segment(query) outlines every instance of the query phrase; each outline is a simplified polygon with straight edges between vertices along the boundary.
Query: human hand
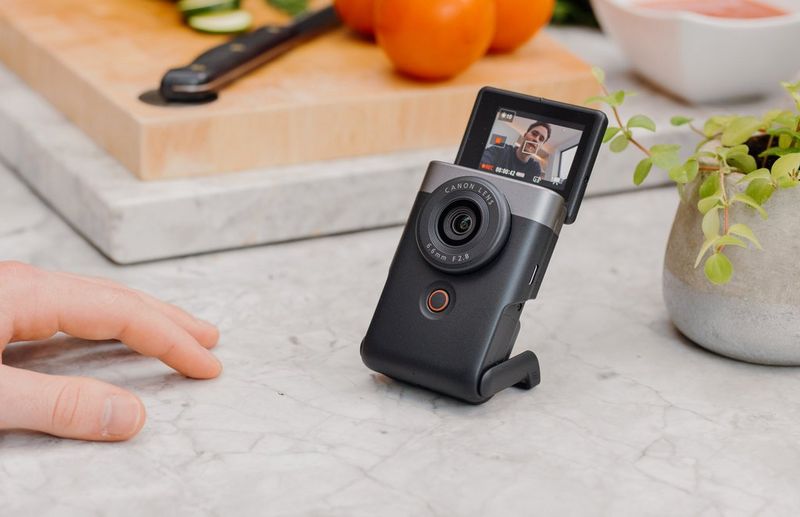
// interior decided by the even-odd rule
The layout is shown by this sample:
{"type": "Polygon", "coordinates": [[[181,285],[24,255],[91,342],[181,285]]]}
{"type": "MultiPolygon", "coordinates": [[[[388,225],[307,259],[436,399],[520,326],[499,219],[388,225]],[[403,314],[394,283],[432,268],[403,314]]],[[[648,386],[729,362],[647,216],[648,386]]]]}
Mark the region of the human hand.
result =
{"type": "Polygon", "coordinates": [[[63,437],[102,441],[126,440],[137,434],[145,422],[145,409],[138,397],[123,389],[94,379],[48,375],[2,365],[2,353],[9,342],[47,339],[59,331],[90,340],[118,339],[143,355],[156,357],[187,377],[205,379],[218,377],[222,365],[208,349],[216,345],[219,335],[218,330],[209,323],[196,319],[181,309],[111,281],[45,271],[18,262],[0,262],[0,429],[29,429],[63,437]]]}

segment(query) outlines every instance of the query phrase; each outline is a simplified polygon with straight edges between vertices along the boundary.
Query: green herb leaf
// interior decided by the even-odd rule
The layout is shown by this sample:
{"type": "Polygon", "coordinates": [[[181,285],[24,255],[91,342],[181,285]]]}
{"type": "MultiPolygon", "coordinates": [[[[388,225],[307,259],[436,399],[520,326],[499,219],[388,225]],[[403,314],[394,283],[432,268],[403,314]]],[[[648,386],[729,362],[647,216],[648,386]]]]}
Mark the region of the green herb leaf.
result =
{"type": "Polygon", "coordinates": [[[697,268],[700,263],[708,250],[715,244],[716,238],[711,239],[706,239],[701,247],[701,249],[698,254],[693,268],[697,268]]]}
{"type": "Polygon", "coordinates": [[[626,94],[623,90],[619,90],[611,93],[607,99],[608,104],[613,107],[617,107],[623,104],[626,94]]]}
{"type": "Polygon", "coordinates": [[[732,202],[739,202],[747,205],[757,210],[763,219],[767,219],[767,214],[763,207],[754,199],[750,196],[743,193],[733,195],[732,202]]]}
{"type": "Polygon", "coordinates": [[[703,182],[700,187],[698,192],[700,199],[715,195],[719,196],[720,192],[720,182],[718,174],[709,174],[703,182]]]}
{"type": "Polygon", "coordinates": [[[769,111],[762,117],[762,121],[765,126],[771,125],[784,111],[780,109],[774,109],[769,111]]]}
{"type": "Polygon", "coordinates": [[[790,111],[783,111],[775,118],[773,122],[789,128],[796,128],[798,124],[798,116],[790,111]]]}
{"type": "Polygon", "coordinates": [[[616,127],[608,127],[605,132],[604,135],[603,139],[603,143],[606,143],[612,139],[621,129],[622,128],[616,127]]]}
{"type": "Polygon", "coordinates": [[[664,170],[669,170],[681,164],[679,153],[680,149],[680,145],[664,144],[659,144],[651,147],[650,149],[652,161],[655,166],[664,170]]]}
{"type": "Polygon", "coordinates": [[[784,148],[776,147],[772,147],[762,152],[757,156],[762,157],[760,158],[771,156],[783,156],[787,154],[800,153],[800,147],[790,147],[784,148]]]}
{"type": "Polygon", "coordinates": [[[728,231],[729,234],[738,235],[747,239],[755,245],[759,249],[763,249],[759,242],[755,236],[751,228],[746,225],[741,223],[738,223],[731,226],[728,231]]]}
{"type": "Polygon", "coordinates": [[[778,187],[782,189],[787,189],[796,187],[800,184],[800,180],[793,178],[789,176],[785,176],[778,179],[777,182],[778,187]]]}
{"type": "Polygon", "coordinates": [[[746,243],[742,241],[742,240],[730,235],[725,235],[716,239],[714,244],[718,247],[727,246],[731,246],[729,245],[745,248],[747,247],[746,243]]]}
{"type": "Polygon", "coordinates": [[[729,125],[723,131],[721,139],[722,144],[729,147],[742,144],[748,140],[762,125],[762,121],[755,117],[749,116],[738,117],[731,121],[729,125]]]}
{"type": "Polygon", "coordinates": [[[605,103],[612,107],[617,107],[621,105],[624,101],[627,92],[620,90],[610,94],[607,96],[593,96],[588,98],[583,102],[586,104],[605,103]]]}
{"type": "Polygon", "coordinates": [[[702,230],[706,239],[715,239],[720,236],[719,234],[720,226],[719,209],[718,207],[714,207],[705,214],[702,221],[702,230]]]}
{"type": "Polygon", "coordinates": [[[597,82],[601,84],[601,85],[605,83],[605,80],[606,76],[605,71],[601,68],[597,66],[593,66],[591,69],[593,75],[597,81],[597,82]]]}
{"type": "Polygon", "coordinates": [[[645,180],[649,173],[652,167],[652,159],[648,157],[649,158],[645,158],[638,163],[635,170],[633,180],[635,185],[640,185],[645,180]]]}
{"type": "Polygon", "coordinates": [[[707,278],[713,283],[717,285],[725,284],[731,279],[733,271],[733,266],[729,259],[723,254],[718,252],[710,256],[705,262],[704,271],[707,278]]]}
{"type": "Polygon", "coordinates": [[[706,214],[710,210],[719,204],[722,198],[721,195],[714,195],[701,199],[698,203],[698,209],[702,214],[706,214]]]}
{"type": "Polygon", "coordinates": [[[757,164],[755,158],[748,154],[735,154],[727,157],[728,164],[746,174],[752,172],[757,168],[757,164]]]}
{"type": "Polygon", "coordinates": [[[765,179],[756,179],[750,182],[745,192],[745,194],[754,200],[759,205],[763,205],[771,196],[774,193],[775,189],[771,179],[765,179]]]}
{"type": "Polygon", "coordinates": [[[709,139],[719,134],[729,125],[732,120],[736,118],[735,116],[714,116],[709,118],[704,125],[703,132],[709,139]]]}
{"type": "Polygon", "coordinates": [[[683,116],[673,116],[670,120],[671,125],[676,126],[680,126],[688,124],[692,122],[694,118],[691,118],[683,116]]]}
{"type": "Polygon", "coordinates": [[[677,183],[685,184],[693,180],[696,176],[699,170],[699,165],[696,159],[689,159],[684,164],[671,168],[668,173],[670,178],[677,183]]]}
{"type": "Polygon", "coordinates": [[[749,183],[756,180],[764,180],[771,181],[772,178],[769,170],[765,168],[761,168],[753,171],[747,174],[738,181],[737,184],[744,184],[749,183]]]}
{"type": "Polygon", "coordinates": [[[636,127],[646,129],[650,131],[655,132],[656,130],[656,126],[653,120],[648,117],[644,115],[639,114],[631,117],[627,123],[627,128],[631,129],[636,127]]]}
{"type": "Polygon", "coordinates": [[[771,174],[773,179],[776,181],[783,177],[790,177],[788,176],[796,177],[798,173],[798,168],[800,168],[800,153],[791,153],[783,156],[776,160],[772,167],[771,174]]]}
{"type": "Polygon", "coordinates": [[[614,138],[611,142],[609,147],[612,152],[618,153],[624,151],[627,147],[629,142],[628,138],[625,134],[621,134],[614,138]]]}

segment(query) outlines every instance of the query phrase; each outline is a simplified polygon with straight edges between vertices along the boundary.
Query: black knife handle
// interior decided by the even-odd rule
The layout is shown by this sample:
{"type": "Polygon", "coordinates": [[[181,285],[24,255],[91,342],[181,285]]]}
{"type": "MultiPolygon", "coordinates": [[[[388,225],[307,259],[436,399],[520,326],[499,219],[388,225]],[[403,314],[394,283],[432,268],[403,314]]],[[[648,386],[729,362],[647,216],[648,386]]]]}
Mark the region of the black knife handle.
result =
{"type": "Polygon", "coordinates": [[[167,101],[190,102],[203,102],[216,98],[218,89],[250,71],[284,53],[296,45],[338,24],[338,18],[333,7],[329,7],[306,16],[301,17],[285,27],[267,25],[251,32],[234,38],[201,54],[189,65],[169,70],[162,79],[159,92],[167,101]]]}

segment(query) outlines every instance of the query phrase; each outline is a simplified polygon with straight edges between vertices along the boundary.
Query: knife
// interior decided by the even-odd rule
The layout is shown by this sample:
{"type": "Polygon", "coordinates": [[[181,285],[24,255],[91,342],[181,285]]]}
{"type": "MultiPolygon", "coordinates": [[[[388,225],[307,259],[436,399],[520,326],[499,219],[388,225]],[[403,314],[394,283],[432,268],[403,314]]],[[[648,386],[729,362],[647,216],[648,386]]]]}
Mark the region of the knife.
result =
{"type": "Polygon", "coordinates": [[[192,104],[209,102],[216,99],[220,89],[251,71],[275,59],[295,47],[339,25],[340,21],[333,6],[298,17],[286,26],[266,25],[230,40],[203,53],[187,66],[170,69],[163,77],[158,91],[147,91],[139,97],[142,101],[159,105],[168,105],[172,103],[192,104]]]}

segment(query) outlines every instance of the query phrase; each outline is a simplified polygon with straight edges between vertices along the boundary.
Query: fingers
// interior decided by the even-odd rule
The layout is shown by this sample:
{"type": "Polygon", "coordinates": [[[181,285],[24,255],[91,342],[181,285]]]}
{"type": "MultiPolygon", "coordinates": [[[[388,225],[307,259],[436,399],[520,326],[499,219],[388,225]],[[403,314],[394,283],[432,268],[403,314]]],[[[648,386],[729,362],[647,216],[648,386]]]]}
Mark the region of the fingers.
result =
{"type": "Polygon", "coordinates": [[[48,273],[30,267],[29,275],[16,275],[17,280],[24,276],[21,285],[13,285],[15,276],[3,286],[4,297],[13,299],[11,304],[5,303],[6,311],[12,310],[15,339],[43,339],[60,330],[74,336],[93,340],[118,339],[142,354],[156,357],[186,376],[196,378],[214,378],[221,372],[221,364],[192,334],[138,294],[128,289],[87,281],[73,276],[48,273]]]}
{"type": "Polygon", "coordinates": [[[219,331],[215,326],[208,322],[196,318],[187,312],[174,305],[162,301],[141,291],[136,290],[107,279],[95,277],[85,277],[67,273],[54,273],[81,281],[91,282],[109,287],[131,291],[141,297],[143,301],[155,309],[160,311],[188,332],[205,348],[212,348],[217,344],[219,337],[219,331]]]}
{"type": "Polygon", "coordinates": [[[146,418],[144,406],[136,396],[115,386],[93,379],[73,377],[52,376],[0,365],[0,429],[23,429],[39,431],[61,437],[100,441],[117,441],[126,440],[137,434],[144,424],[146,418]]]}

